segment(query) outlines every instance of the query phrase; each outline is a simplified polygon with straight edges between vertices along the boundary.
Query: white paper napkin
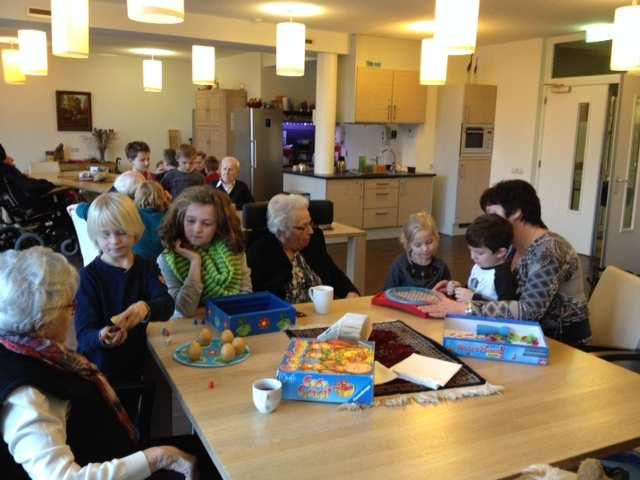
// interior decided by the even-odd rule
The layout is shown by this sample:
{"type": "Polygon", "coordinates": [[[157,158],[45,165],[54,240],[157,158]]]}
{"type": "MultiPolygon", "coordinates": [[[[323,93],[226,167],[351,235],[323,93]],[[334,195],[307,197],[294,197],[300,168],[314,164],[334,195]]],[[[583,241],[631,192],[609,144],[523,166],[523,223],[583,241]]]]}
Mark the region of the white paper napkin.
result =
{"type": "Polygon", "coordinates": [[[375,385],[383,384],[389,382],[398,378],[397,374],[396,374],[390,369],[386,367],[378,361],[374,361],[374,371],[375,385]]]}
{"type": "Polygon", "coordinates": [[[436,389],[446,385],[462,366],[461,364],[436,359],[413,353],[412,355],[391,367],[391,370],[401,378],[411,382],[425,386],[429,388],[436,389]]]}

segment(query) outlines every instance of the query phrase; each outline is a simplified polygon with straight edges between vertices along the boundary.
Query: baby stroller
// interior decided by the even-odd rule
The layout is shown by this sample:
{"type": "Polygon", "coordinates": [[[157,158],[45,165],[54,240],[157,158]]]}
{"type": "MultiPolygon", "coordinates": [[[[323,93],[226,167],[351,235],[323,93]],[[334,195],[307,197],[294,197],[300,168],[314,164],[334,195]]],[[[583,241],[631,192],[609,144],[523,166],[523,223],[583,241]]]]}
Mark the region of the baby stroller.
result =
{"type": "Polygon", "coordinates": [[[64,193],[68,188],[56,188],[34,200],[26,207],[16,200],[17,196],[6,177],[0,175],[0,251],[11,249],[22,250],[38,245],[49,247],[68,257],[75,255],[79,248],[72,222],[65,209],[64,193]]]}

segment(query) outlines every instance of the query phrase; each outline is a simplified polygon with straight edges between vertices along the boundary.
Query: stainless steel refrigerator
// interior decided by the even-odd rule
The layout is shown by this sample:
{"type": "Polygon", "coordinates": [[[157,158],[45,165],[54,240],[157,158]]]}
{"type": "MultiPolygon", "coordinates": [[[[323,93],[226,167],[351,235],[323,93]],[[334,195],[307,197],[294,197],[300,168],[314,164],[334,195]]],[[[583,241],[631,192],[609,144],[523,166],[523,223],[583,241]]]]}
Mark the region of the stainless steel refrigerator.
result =
{"type": "Polygon", "coordinates": [[[240,179],[248,185],[256,201],[268,200],[274,195],[282,191],[283,150],[282,141],[282,129],[283,115],[280,110],[248,108],[232,112],[231,117],[231,128],[234,136],[235,154],[241,164],[240,179]]]}

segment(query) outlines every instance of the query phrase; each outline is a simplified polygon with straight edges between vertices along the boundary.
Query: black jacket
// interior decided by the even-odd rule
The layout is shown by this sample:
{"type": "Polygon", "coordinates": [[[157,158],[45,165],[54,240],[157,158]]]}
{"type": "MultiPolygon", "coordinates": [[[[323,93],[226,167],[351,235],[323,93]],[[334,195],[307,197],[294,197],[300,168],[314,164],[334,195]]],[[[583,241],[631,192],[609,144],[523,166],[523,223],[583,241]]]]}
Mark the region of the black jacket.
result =
{"type": "MultiPolygon", "coordinates": [[[[253,203],[254,199],[247,185],[243,182],[239,180],[236,180],[234,187],[229,194],[229,196],[233,203],[234,203],[237,210],[242,210],[244,203],[253,203]]],[[[216,188],[220,192],[227,193],[223,186],[220,183],[216,188]]]]}
{"type": "MultiPolygon", "coordinates": [[[[292,265],[279,240],[272,233],[266,232],[254,241],[249,248],[247,254],[247,261],[251,271],[252,282],[254,291],[262,291],[267,290],[281,298],[285,298],[285,290],[292,278],[292,265]]],[[[327,251],[323,233],[320,229],[314,227],[314,232],[308,245],[301,253],[307,263],[314,272],[319,275],[324,284],[332,286],[336,297],[343,298],[350,292],[359,292],[349,279],[333,261],[327,251]]]]}
{"type": "MultiPolygon", "coordinates": [[[[75,374],[63,371],[34,358],[12,352],[0,345],[0,406],[8,396],[19,387],[29,385],[42,392],[70,402],[70,408],[67,423],[67,442],[78,464],[83,465],[92,462],[101,462],[131,454],[136,450],[136,445],[130,439],[118,420],[113,409],[106,403],[95,384],[75,374]]],[[[14,461],[5,442],[0,441],[0,465],[2,465],[2,478],[13,479],[29,478],[23,468],[14,461]]]]}
{"type": "Polygon", "coordinates": [[[55,188],[54,184],[44,179],[32,178],[22,173],[19,169],[12,165],[8,165],[0,162],[0,175],[6,179],[12,194],[20,206],[26,210],[44,206],[41,197],[55,188]]]}

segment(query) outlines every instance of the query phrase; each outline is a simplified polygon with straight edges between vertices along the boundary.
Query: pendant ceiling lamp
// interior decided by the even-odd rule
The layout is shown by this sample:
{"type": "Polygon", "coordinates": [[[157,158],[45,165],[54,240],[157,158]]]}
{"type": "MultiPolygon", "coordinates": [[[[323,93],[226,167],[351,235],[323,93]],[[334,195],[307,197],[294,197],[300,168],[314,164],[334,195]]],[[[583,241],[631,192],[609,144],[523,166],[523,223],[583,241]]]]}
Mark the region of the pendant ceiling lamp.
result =
{"type": "Polygon", "coordinates": [[[8,49],[3,49],[1,55],[2,59],[4,79],[5,83],[15,85],[21,85],[26,83],[26,78],[21,69],[20,55],[19,50],[12,48],[8,49]]]}
{"type": "Polygon", "coordinates": [[[157,93],[162,91],[162,62],[153,58],[143,60],[143,88],[145,92],[152,92],[157,93]]]}
{"type": "Polygon", "coordinates": [[[442,85],[446,83],[447,73],[448,57],[446,48],[439,44],[435,39],[422,39],[421,50],[420,73],[420,85],[442,85]]]}
{"type": "Polygon", "coordinates": [[[215,48],[210,46],[192,45],[192,82],[196,85],[215,85],[215,48]]]}
{"type": "Polygon", "coordinates": [[[615,10],[612,47],[611,51],[610,70],[619,71],[635,70],[640,68],[640,6],[636,5],[636,1],[634,0],[631,6],[620,7],[615,10]]]}
{"type": "Polygon", "coordinates": [[[182,23],[184,20],[184,0],[127,0],[127,11],[128,17],[132,20],[145,23],[164,24],[171,24],[182,23]]]}
{"type": "Polygon", "coordinates": [[[21,68],[23,74],[37,76],[46,76],[48,72],[47,45],[46,33],[43,31],[24,29],[26,30],[18,30],[18,37],[20,54],[21,68]]]}
{"type": "Polygon", "coordinates": [[[306,30],[305,25],[301,23],[295,23],[290,21],[277,24],[276,35],[276,73],[280,76],[303,76],[305,69],[305,52],[306,30]]]}
{"type": "Polygon", "coordinates": [[[52,53],[57,56],[73,58],[87,58],[89,54],[89,4],[88,0],[51,0],[52,44],[52,53]]]}
{"type": "Polygon", "coordinates": [[[446,48],[449,55],[467,55],[475,52],[477,34],[479,11],[479,4],[480,0],[436,0],[436,24],[435,39],[446,48]]]}

